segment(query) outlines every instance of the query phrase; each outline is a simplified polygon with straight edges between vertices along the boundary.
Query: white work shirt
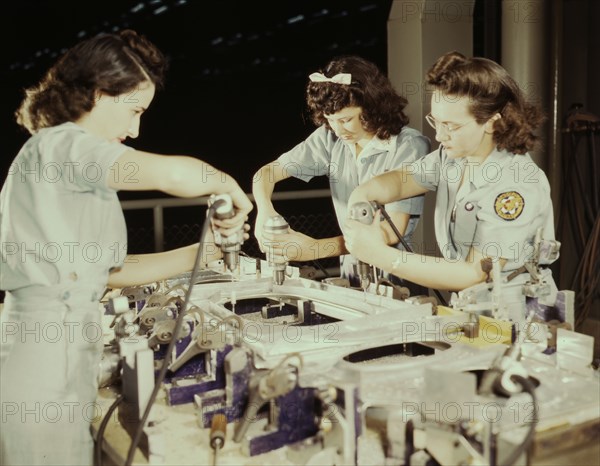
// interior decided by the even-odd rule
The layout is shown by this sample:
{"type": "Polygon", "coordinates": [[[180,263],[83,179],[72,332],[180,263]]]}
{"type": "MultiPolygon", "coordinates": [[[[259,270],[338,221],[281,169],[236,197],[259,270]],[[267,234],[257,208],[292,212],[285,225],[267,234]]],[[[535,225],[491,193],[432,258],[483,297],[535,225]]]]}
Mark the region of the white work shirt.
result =
{"type": "Polygon", "coordinates": [[[32,285],[49,286],[83,283],[96,289],[105,288],[110,268],[122,266],[125,257],[127,236],[123,213],[115,190],[108,187],[109,176],[116,176],[111,165],[128,149],[125,145],[108,141],[92,134],[71,122],[40,130],[26,142],[12,164],[5,184],[0,195],[1,270],[0,277],[0,289],[11,291],[32,285]]]}
{"type": "MultiPolygon", "coordinates": [[[[428,139],[415,129],[404,127],[399,134],[384,140],[374,137],[363,149],[357,158],[354,144],[347,144],[324,126],[320,126],[307,139],[279,157],[278,161],[290,175],[307,182],[315,176],[328,176],[334,207],[340,228],[343,232],[344,223],[347,217],[347,203],[351,193],[359,185],[385,172],[398,169],[418,159],[428,152],[430,145],[428,139]]],[[[385,205],[387,212],[402,212],[412,215],[404,237],[409,243],[423,206],[423,195],[385,205]]]]}
{"type": "Polygon", "coordinates": [[[436,191],[435,230],[438,247],[447,260],[465,260],[472,245],[485,256],[506,258],[507,262],[503,270],[507,272],[521,267],[528,259],[533,251],[533,242],[538,228],[543,226],[543,238],[554,241],[553,211],[549,184],[546,176],[528,154],[521,155],[495,149],[480,166],[469,162],[464,158],[450,159],[442,148],[431,153],[411,165],[413,179],[420,185],[429,190],[436,191]],[[459,186],[464,172],[464,183],[459,186]]]}

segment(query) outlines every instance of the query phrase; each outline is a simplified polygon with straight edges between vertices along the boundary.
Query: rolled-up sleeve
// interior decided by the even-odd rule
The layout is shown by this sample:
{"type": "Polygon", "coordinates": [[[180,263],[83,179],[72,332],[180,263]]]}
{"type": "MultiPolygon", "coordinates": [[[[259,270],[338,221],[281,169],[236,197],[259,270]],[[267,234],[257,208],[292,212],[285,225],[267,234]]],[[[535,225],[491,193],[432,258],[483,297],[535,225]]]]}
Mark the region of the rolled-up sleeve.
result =
{"type": "Polygon", "coordinates": [[[58,164],[62,171],[63,186],[68,190],[80,191],[115,192],[109,186],[110,176],[116,176],[114,164],[123,153],[131,149],[123,144],[112,142],[76,128],[69,127],[45,139],[43,143],[45,146],[41,152],[48,163],[58,164]]]}
{"type": "Polygon", "coordinates": [[[333,134],[322,125],[309,136],[309,137],[289,151],[281,155],[277,160],[288,175],[302,180],[306,182],[310,181],[313,177],[329,175],[331,167],[331,151],[334,144],[333,134]]]}
{"type": "Polygon", "coordinates": [[[440,151],[436,150],[432,152],[414,162],[407,168],[407,172],[411,174],[415,182],[424,188],[431,191],[436,191],[439,184],[441,168],[441,162],[439,152],[440,151]]]}
{"type": "MultiPolygon", "coordinates": [[[[408,137],[404,139],[398,148],[397,154],[393,159],[392,169],[407,169],[410,174],[413,165],[423,159],[430,149],[429,139],[421,135],[408,137]]],[[[390,212],[401,212],[413,215],[419,215],[423,212],[424,196],[421,195],[386,204],[386,209],[390,212]]]]}

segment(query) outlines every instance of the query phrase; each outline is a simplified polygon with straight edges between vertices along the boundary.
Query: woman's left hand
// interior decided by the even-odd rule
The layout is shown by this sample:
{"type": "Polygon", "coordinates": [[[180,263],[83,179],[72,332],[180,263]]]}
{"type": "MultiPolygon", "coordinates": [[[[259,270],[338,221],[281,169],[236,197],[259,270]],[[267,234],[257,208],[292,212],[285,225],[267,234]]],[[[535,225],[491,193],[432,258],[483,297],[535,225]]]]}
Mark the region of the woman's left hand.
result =
{"type": "Polygon", "coordinates": [[[366,225],[356,220],[347,219],[344,225],[344,239],[346,248],[355,258],[368,263],[374,247],[386,246],[385,238],[380,225],[380,214],[378,210],[374,216],[374,220],[371,225],[366,225]]]}
{"type": "Polygon", "coordinates": [[[266,249],[270,255],[281,258],[280,261],[304,261],[315,260],[319,258],[317,248],[318,240],[289,228],[288,233],[280,234],[263,233],[263,243],[267,246],[266,249]]]}

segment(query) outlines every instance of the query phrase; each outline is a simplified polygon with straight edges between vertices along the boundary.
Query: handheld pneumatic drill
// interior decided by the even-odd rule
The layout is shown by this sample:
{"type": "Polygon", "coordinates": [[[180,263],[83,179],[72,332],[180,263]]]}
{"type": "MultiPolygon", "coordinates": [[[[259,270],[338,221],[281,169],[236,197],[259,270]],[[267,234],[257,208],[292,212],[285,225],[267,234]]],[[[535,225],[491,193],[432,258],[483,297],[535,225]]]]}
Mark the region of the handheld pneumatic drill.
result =
{"type": "MultiPolygon", "coordinates": [[[[214,234],[215,244],[221,247],[224,258],[224,262],[229,271],[233,272],[237,269],[239,262],[239,255],[244,239],[244,231],[241,227],[238,231],[228,236],[222,236],[218,230],[214,230],[214,234]]],[[[209,200],[209,206],[213,207],[214,218],[219,219],[228,219],[233,217],[235,213],[231,197],[227,194],[222,194],[218,195],[212,195],[209,200]]]]}
{"type": "MultiPolygon", "coordinates": [[[[272,253],[269,253],[270,247],[267,251],[267,259],[269,266],[273,268],[273,282],[278,285],[282,285],[285,278],[285,272],[287,267],[287,263],[284,258],[276,259],[272,253]]],[[[289,225],[283,217],[279,215],[275,215],[268,218],[264,226],[264,231],[273,234],[284,234],[289,232],[289,225]]]]}
{"type": "MultiPolygon", "coordinates": [[[[372,203],[366,202],[359,202],[354,204],[350,207],[349,218],[364,224],[369,225],[374,221],[375,209],[372,203]]],[[[368,264],[362,261],[358,261],[357,267],[357,271],[360,278],[360,284],[362,289],[366,291],[373,282],[373,278],[372,267],[368,264]]]]}

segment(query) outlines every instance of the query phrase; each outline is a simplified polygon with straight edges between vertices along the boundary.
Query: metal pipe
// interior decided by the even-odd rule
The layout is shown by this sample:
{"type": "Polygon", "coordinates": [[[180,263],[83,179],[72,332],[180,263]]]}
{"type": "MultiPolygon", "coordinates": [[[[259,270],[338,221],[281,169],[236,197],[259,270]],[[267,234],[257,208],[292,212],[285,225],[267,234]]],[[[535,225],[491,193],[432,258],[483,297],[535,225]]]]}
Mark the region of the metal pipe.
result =
{"type": "Polygon", "coordinates": [[[153,208],[153,216],[154,234],[154,238],[155,252],[162,252],[164,249],[164,226],[163,207],[160,205],[155,205],[153,208]]]}

